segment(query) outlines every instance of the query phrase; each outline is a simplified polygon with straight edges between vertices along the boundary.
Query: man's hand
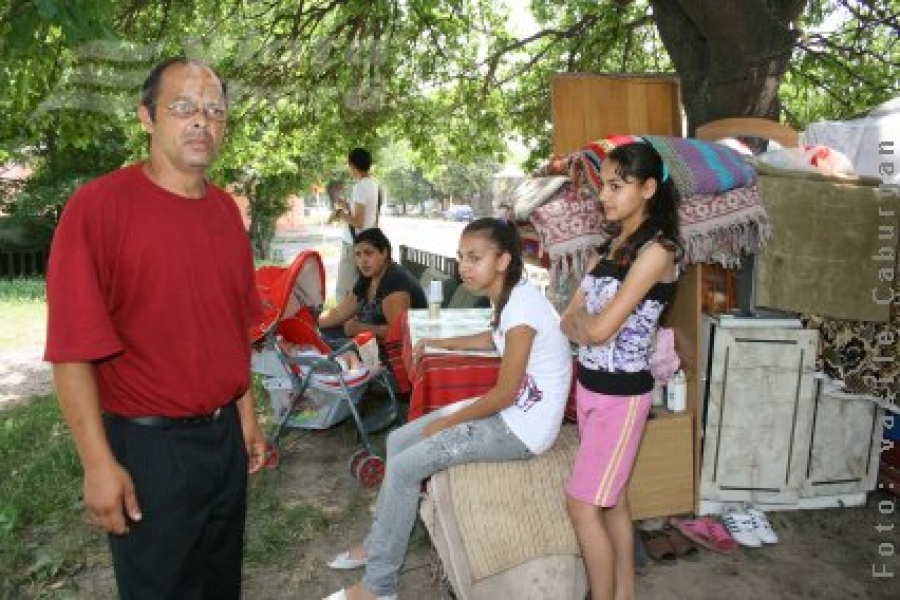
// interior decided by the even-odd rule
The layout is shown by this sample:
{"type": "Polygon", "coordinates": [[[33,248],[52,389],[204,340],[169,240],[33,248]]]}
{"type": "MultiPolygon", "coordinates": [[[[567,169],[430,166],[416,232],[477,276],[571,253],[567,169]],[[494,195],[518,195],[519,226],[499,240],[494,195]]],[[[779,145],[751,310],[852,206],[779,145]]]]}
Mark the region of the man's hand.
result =
{"type": "Polygon", "coordinates": [[[246,422],[242,422],[242,427],[248,459],[248,473],[253,474],[260,470],[264,464],[266,455],[266,442],[255,416],[251,419],[246,419],[251,423],[246,422]]]}
{"type": "Polygon", "coordinates": [[[140,521],[142,517],[131,476],[118,462],[112,461],[85,470],[84,483],[84,500],[88,513],[89,521],[110,534],[125,535],[130,531],[129,520],[133,522],[140,521]]]}

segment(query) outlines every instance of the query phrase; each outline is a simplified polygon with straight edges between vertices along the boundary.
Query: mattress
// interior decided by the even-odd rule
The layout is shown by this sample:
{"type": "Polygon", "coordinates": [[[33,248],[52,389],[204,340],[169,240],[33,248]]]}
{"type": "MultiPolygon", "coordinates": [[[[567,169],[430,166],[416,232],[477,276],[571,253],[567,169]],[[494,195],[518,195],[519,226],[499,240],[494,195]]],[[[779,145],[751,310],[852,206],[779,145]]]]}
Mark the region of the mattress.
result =
{"type": "Polygon", "coordinates": [[[430,481],[428,494],[422,505],[420,513],[440,557],[446,577],[459,600],[495,600],[499,598],[515,598],[519,600],[583,600],[587,591],[587,581],[577,541],[565,510],[564,484],[570,473],[578,443],[576,427],[568,425],[562,427],[559,440],[549,452],[528,461],[461,465],[436,474],[430,481]]]}

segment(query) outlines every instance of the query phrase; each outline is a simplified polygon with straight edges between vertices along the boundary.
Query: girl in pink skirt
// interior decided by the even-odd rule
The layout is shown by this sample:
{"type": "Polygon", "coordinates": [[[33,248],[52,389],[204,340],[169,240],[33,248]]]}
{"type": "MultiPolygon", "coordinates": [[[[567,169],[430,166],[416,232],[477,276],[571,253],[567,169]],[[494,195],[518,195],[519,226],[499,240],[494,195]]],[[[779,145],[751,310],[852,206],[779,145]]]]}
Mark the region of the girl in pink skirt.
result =
{"type": "Polygon", "coordinates": [[[676,209],[677,191],[659,154],[647,143],[632,143],[615,148],[603,162],[601,200],[612,235],[592,264],[561,320],[562,331],[579,346],[578,360],[577,411],[581,443],[567,488],[567,508],[583,553],[593,600],[633,600],[635,596],[633,527],[627,500],[626,488],[649,411],[654,382],[649,370],[649,360],[661,314],[673,296],[680,250],[676,209]]]}

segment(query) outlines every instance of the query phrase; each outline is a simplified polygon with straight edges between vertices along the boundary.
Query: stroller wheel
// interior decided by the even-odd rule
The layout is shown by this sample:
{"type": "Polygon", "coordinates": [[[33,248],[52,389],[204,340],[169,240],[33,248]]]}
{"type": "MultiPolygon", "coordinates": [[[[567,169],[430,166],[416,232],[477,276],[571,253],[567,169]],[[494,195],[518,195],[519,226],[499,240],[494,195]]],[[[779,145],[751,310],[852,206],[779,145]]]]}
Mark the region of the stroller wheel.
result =
{"type": "Polygon", "coordinates": [[[263,467],[269,469],[273,469],[278,467],[280,463],[280,450],[276,445],[270,444],[266,445],[263,467]]]}
{"type": "Polygon", "coordinates": [[[371,488],[380,484],[384,476],[385,468],[385,463],[381,458],[373,455],[368,455],[357,466],[355,476],[363,487],[371,488]]]}
{"type": "Polygon", "coordinates": [[[351,457],[349,462],[350,472],[355,478],[356,476],[358,467],[362,460],[369,456],[368,450],[364,448],[361,448],[354,453],[351,457]]]}

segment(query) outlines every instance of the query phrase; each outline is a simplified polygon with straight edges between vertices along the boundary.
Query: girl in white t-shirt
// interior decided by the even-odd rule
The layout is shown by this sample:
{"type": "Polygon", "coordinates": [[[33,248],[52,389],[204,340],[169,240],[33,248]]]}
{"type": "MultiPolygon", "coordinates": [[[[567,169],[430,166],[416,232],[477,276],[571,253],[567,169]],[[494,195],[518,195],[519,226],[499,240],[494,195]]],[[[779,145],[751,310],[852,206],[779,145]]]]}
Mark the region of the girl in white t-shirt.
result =
{"type": "Polygon", "coordinates": [[[524,268],[519,237],[513,225],[496,219],[484,218],[470,223],[464,230],[459,243],[459,270],[464,284],[470,291],[488,296],[494,309],[493,330],[454,338],[420,340],[413,352],[419,356],[426,346],[454,350],[499,350],[502,359],[496,385],[479,398],[458,402],[409,423],[390,434],[387,444],[387,470],[376,505],[375,520],[365,542],[337,555],[328,565],[336,569],[366,568],[363,579],[353,587],[333,594],[327,600],[391,600],[397,597],[399,571],[405,555],[410,534],[416,518],[421,482],[435,473],[458,464],[526,459],[550,449],[558,434],[571,381],[572,358],[569,343],[560,330],[558,314],[537,288],[523,279],[524,268]]]}

